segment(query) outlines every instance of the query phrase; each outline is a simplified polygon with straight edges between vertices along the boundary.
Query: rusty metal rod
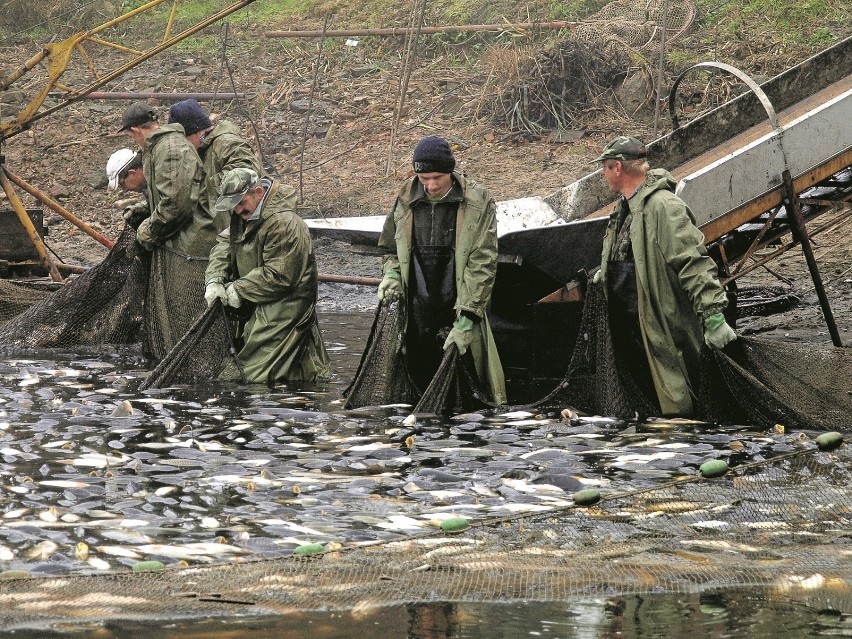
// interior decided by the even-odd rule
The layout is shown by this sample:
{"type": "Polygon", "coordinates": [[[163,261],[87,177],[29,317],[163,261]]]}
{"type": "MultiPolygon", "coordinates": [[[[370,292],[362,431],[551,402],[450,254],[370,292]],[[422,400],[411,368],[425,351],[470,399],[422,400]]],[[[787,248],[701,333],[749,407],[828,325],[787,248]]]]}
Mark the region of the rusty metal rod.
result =
{"type": "MultiPolygon", "coordinates": [[[[224,93],[197,92],[193,93],[143,92],[91,92],[78,98],[82,100],[98,99],[115,100],[139,100],[156,99],[166,101],[180,101],[191,98],[200,101],[221,100],[244,100],[247,94],[230,92],[224,93]]],[[[76,94],[73,92],[51,92],[48,96],[62,98],[76,94]]]]}
{"type": "Polygon", "coordinates": [[[6,171],[5,166],[0,169],[0,186],[1,186],[40,258],[41,263],[48,271],[53,281],[61,282],[63,279],[50,256],[47,252],[44,244],[27,213],[19,197],[13,188],[6,171]]]}
{"type": "Polygon", "coordinates": [[[816,291],[826,324],[832,339],[833,344],[838,347],[843,346],[828,298],[825,292],[819,270],[813,252],[801,209],[800,203],[795,192],[791,175],[789,169],[785,169],[782,174],[784,189],[783,201],[788,213],[792,213],[791,228],[793,238],[800,243],[816,291]]]}
{"type": "MultiPolygon", "coordinates": [[[[552,29],[575,29],[580,22],[558,21],[549,22],[534,22],[512,23],[425,27],[419,29],[419,34],[428,34],[466,32],[497,32],[517,30],[552,29]]],[[[406,36],[415,29],[409,28],[397,28],[392,28],[331,30],[326,32],[326,37],[373,36],[406,36]]],[[[264,33],[266,37],[280,38],[319,37],[323,35],[323,30],[278,30],[264,33]]]]}
{"type": "Polygon", "coordinates": [[[95,239],[109,249],[113,249],[114,243],[96,230],[87,223],[77,217],[51,198],[48,194],[31,185],[4,167],[4,172],[12,182],[27,192],[39,201],[95,239]]]}
{"type": "Polygon", "coordinates": [[[318,276],[318,280],[324,282],[342,283],[372,286],[378,286],[381,281],[381,278],[350,276],[326,274],[319,273],[318,276]]]}

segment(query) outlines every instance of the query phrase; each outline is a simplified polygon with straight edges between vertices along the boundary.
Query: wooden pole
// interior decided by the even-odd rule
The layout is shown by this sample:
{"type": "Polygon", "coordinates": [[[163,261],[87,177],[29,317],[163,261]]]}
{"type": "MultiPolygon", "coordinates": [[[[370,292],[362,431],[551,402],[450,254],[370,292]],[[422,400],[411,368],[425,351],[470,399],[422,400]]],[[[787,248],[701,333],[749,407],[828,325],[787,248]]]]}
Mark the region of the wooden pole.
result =
{"type": "MultiPolygon", "coordinates": [[[[549,22],[534,22],[491,24],[467,25],[432,27],[422,27],[416,30],[421,34],[430,34],[464,32],[495,32],[546,29],[575,29],[580,22],[558,21],[549,22]]],[[[325,37],[380,36],[406,37],[416,29],[411,27],[401,28],[392,28],[358,29],[334,30],[325,32],[325,37]]],[[[322,30],[279,30],[264,33],[266,37],[275,38],[303,38],[320,37],[324,34],[322,30]]]]}

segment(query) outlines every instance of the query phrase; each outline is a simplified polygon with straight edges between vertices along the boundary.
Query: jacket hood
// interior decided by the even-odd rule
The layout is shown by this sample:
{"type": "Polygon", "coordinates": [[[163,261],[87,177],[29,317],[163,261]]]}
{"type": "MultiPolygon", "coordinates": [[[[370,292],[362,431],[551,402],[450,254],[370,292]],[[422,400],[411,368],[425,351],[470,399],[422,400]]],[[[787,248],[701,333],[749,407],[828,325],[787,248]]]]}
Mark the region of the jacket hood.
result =
{"type": "Polygon", "coordinates": [[[668,170],[659,168],[648,171],[645,183],[642,190],[645,191],[645,196],[650,193],[659,190],[668,190],[675,193],[677,182],[668,170]]]}
{"type": "Polygon", "coordinates": [[[240,136],[242,133],[238,126],[229,120],[223,120],[216,123],[214,127],[204,138],[200,146],[199,150],[205,149],[211,145],[219,136],[230,134],[233,135],[240,136]]]}
{"type": "Polygon", "coordinates": [[[160,139],[165,136],[177,133],[182,137],[185,137],[182,125],[175,123],[174,124],[162,125],[145,137],[144,149],[149,149],[158,143],[160,139]]]}

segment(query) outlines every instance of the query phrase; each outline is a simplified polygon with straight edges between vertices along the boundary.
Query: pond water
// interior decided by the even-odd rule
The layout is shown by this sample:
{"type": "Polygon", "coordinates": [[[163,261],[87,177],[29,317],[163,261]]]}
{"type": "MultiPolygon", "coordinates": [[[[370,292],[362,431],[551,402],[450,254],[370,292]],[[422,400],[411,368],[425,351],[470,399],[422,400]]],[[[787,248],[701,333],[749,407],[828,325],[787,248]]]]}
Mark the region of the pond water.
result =
{"type": "MultiPolygon", "coordinates": [[[[343,411],[341,395],[355,372],[372,319],[371,312],[323,313],[321,323],[335,373],[330,385],[314,388],[210,386],[137,393],[149,363],[135,351],[41,353],[29,359],[0,358],[0,570],[57,576],[127,569],[145,560],[195,565],[288,555],[303,543],[356,543],[385,540],[428,530],[452,514],[483,519],[570,504],[573,492],[589,486],[632,488],[695,472],[700,463],[717,456],[746,459],[768,449],[782,453],[790,447],[784,440],[743,428],[712,429],[690,422],[633,425],[596,417],[564,423],[557,408],[542,413],[472,414],[421,424],[413,440],[402,422],[411,407],[398,406],[364,411],[343,411]]],[[[762,590],[732,590],[715,593],[577,599],[567,602],[503,604],[459,603],[397,606],[356,613],[303,613],[270,619],[234,618],[167,623],[107,622],[98,626],[65,624],[61,632],[94,637],[514,637],[707,636],[768,636],[773,625],[790,629],[788,636],[808,636],[817,629],[852,635],[844,593],[815,591],[806,599],[778,601],[762,590]]],[[[23,629],[9,635],[51,637],[54,631],[23,629]]]]}

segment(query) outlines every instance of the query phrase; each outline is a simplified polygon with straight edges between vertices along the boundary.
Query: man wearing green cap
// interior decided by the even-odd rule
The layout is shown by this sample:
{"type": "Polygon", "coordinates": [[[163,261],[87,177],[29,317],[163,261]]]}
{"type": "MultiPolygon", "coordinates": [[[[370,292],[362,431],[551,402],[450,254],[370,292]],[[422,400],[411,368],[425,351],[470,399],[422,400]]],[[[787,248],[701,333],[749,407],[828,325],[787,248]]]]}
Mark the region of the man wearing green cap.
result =
{"type": "Polygon", "coordinates": [[[316,317],[317,269],[308,227],[295,213],[296,197],[294,189],[277,181],[259,177],[253,169],[239,167],[228,171],[223,177],[215,206],[217,211],[230,214],[230,227],[218,235],[216,246],[212,249],[205,277],[205,299],[209,305],[219,298],[227,307],[242,312],[237,336],[243,343],[238,355],[248,381],[266,383],[271,386],[280,382],[309,381],[326,381],[330,375],[329,362],[316,317]]]}
{"type": "Polygon", "coordinates": [[[674,192],[676,181],[665,169],[649,170],[645,146],[635,137],[619,136],[607,145],[596,161],[602,162],[602,171],[610,190],[621,195],[609,222],[604,239],[601,266],[593,281],[604,283],[613,345],[620,359],[629,369],[625,371],[651,399],[656,398],[662,415],[694,415],[702,342],[719,350],[737,337],[726,321],[722,313],[728,304],[726,294],[718,279],[717,266],[707,253],[701,233],[689,208],[674,192]]]}

